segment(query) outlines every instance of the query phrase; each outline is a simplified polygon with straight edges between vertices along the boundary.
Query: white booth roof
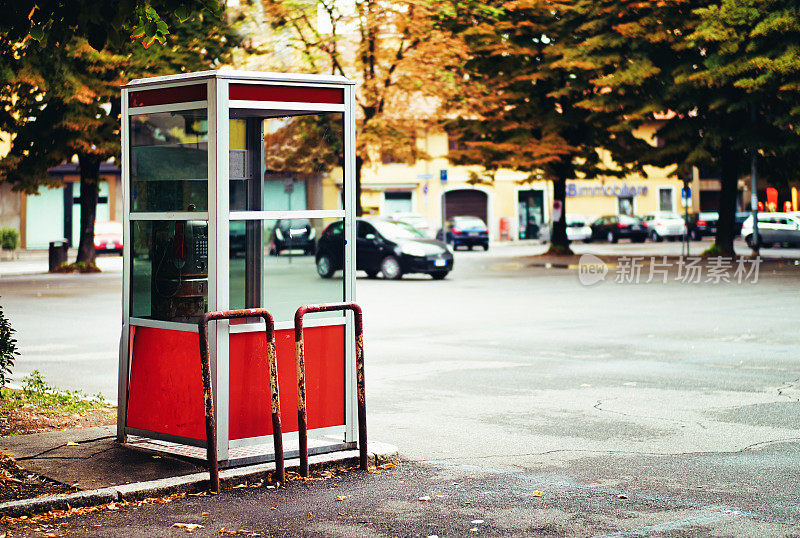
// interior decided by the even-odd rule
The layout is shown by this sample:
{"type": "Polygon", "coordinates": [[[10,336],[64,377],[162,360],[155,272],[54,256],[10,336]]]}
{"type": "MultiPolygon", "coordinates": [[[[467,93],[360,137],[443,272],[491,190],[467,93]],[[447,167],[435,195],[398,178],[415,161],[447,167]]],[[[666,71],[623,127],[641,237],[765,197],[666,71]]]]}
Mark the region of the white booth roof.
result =
{"type": "Polygon", "coordinates": [[[351,85],[355,84],[345,77],[338,75],[329,75],[248,71],[228,69],[221,69],[152,77],[133,80],[121,87],[126,88],[142,88],[180,82],[200,81],[213,78],[237,81],[300,84],[351,85]]]}

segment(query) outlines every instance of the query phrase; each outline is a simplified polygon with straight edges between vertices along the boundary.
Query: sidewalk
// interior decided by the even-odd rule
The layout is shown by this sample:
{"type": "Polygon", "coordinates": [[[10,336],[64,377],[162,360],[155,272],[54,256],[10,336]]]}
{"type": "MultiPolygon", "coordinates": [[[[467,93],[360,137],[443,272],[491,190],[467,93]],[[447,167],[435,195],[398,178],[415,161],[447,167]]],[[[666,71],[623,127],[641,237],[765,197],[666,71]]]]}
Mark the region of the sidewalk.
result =
{"type": "MultiPolygon", "coordinates": [[[[71,507],[90,506],[120,500],[134,500],[182,492],[187,493],[207,490],[208,473],[204,462],[186,460],[163,453],[134,448],[135,441],[124,446],[116,441],[114,426],[105,426],[82,429],[5,437],[0,437],[0,452],[10,455],[26,470],[80,490],[73,493],[0,503],[0,516],[13,516],[26,515],[71,507]]],[[[263,478],[266,473],[275,469],[273,462],[225,469],[220,472],[223,489],[244,481],[263,478]]],[[[358,449],[309,456],[311,466],[358,465],[358,449]]],[[[369,443],[370,461],[381,463],[395,459],[399,456],[395,447],[381,443],[369,443]]],[[[299,466],[299,459],[286,459],[285,465],[288,470],[299,466]]]]}
{"type": "MultiPolygon", "coordinates": [[[[49,254],[47,250],[18,250],[15,255],[15,259],[8,259],[4,258],[0,259],[0,277],[7,276],[11,276],[41,274],[46,274],[49,270],[49,254]]],[[[122,257],[115,255],[102,255],[96,257],[96,262],[99,268],[104,272],[122,272],[122,257]]],[[[69,249],[67,258],[69,262],[74,262],[77,255],[77,249],[69,249]]]]}

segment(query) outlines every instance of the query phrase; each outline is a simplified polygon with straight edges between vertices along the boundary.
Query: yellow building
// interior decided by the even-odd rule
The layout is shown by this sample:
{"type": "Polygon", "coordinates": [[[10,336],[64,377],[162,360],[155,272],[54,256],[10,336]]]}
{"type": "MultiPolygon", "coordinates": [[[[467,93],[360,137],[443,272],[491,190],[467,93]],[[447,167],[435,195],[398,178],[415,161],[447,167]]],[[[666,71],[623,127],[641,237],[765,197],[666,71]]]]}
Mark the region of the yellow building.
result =
{"type": "MultiPolygon", "coordinates": [[[[416,213],[422,215],[435,230],[440,227],[443,206],[447,216],[475,215],[487,222],[492,239],[529,239],[540,226],[550,221],[553,198],[552,182],[545,180],[529,180],[529,174],[500,169],[491,180],[479,166],[452,166],[448,159],[449,147],[446,132],[432,132],[418,138],[419,148],[431,157],[413,164],[383,163],[364,167],[362,174],[362,204],[365,214],[388,216],[394,213],[416,213]]],[[[588,180],[576,178],[567,182],[566,214],[583,216],[589,219],[622,213],[640,215],[658,212],[683,212],[686,202],[690,212],[699,207],[699,189],[692,189],[691,200],[681,200],[682,181],[669,175],[675,168],[646,167],[647,176],[632,175],[623,179],[603,178],[588,180]]],[[[642,128],[638,135],[655,143],[653,136],[655,126],[642,128]]],[[[696,177],[692,184],[697,185],[696,177]]]]}

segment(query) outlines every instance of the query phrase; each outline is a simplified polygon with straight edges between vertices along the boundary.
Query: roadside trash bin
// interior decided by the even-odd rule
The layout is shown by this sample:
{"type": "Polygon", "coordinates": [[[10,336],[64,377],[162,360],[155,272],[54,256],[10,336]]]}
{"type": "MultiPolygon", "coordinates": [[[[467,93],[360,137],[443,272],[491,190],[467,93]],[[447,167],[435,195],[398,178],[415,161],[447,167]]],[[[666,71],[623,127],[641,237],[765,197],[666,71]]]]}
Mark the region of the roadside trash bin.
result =
{"type": "Polygon", "coordinates": [[[68,243],[66,239],[54,241],[49,242],[49,271],[52,272],[59,267],[67,262],[68,247],[68,243]]]}

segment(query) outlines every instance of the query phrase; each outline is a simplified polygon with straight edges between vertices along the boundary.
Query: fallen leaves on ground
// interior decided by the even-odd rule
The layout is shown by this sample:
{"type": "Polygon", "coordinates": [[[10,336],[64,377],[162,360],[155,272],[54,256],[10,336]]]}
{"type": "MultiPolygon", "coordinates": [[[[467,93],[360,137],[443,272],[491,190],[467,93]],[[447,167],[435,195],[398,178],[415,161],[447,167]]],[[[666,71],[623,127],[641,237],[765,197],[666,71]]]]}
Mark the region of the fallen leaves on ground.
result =
{"type": "Polygon", "coordinates": [[[172,525],[172,527],[181,528],[186,530],[186,532],[190,533],[197,529],[204,528],[204,526],[199,524],[187,523],[176,523],[172,525]]]}
{"type": "Polygon", "coordinates": [[[426,502],[430,501],[432,499],[428,496],[423,496],[418,498],[419,501],[426,502]]]}
{"type": "Polygon", "coordinates": [[[532,495],[536,497],[540,497],[543,495],[542,491],[536,490],[535,489],[532,493],[532,495]]]}
{"type": "Polygon", "coordinates": [[[24,524],[63,518],[78,516],[90,513],[105,510],[119,510],[120,507],[136,507],[148,504],[162,504],[169,503],[175,500],[186,498],[186,493],[177,493],[161,497],[154,497],[136,501],[117,501],[95,506],[70,508],[66,510],[53,510],[29,516],[22,516],[15,518],[7,516],[0,517],[0,525],[24,524]]]}
{"type": "Polygon", "coordinates": [[[263,536],[259,533],[255,532],[241,529],[234,531],[223,528],[220,529],[219,534],[228,535],[244,535],[254,537],[263,536]]]}

